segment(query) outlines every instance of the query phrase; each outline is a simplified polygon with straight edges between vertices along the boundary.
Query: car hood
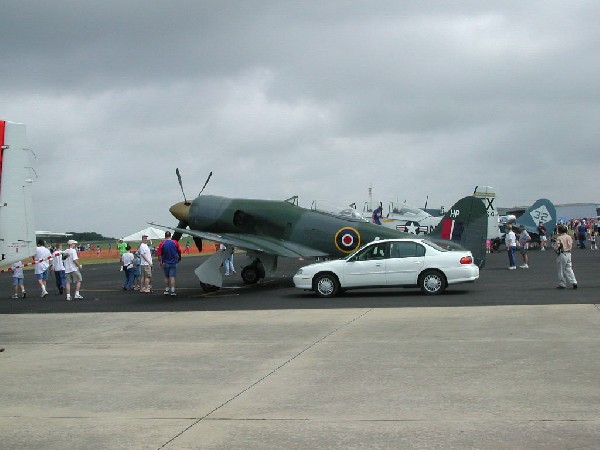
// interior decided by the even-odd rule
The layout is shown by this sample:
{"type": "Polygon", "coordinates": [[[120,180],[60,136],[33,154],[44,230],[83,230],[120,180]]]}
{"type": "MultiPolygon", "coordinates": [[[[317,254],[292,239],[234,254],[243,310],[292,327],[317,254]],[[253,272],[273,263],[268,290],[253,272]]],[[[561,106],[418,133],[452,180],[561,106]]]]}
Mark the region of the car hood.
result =
{"type": "Polygon", "coordinates": [[[342,259],[334,260],[316,263],[301,267],[301,268],[305,273],[308,271],[313,271],[315,272],[329,269],[332,270],[338,268],[347,263],[347,261],[342,259]]]}

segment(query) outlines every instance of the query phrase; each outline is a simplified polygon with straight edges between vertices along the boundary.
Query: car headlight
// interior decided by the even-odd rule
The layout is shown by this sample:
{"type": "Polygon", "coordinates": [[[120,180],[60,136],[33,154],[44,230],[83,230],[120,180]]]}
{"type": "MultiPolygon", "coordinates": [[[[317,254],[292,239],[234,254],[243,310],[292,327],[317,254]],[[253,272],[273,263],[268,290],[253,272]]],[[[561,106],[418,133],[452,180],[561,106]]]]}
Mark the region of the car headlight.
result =
{"type": "Polygon", "coordinates": [[[296,273],[296,275],[302,275],[303,271],[301,267],[296,273]]]}

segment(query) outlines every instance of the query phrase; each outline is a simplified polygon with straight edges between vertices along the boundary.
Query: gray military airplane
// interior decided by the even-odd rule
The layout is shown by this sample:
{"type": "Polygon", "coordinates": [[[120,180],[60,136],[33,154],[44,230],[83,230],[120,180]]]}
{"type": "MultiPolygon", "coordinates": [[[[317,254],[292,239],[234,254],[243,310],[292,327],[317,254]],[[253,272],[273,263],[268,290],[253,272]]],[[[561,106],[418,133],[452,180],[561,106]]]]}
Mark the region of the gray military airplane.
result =
{"type": "MultiPolygon", "coordinates": [[[[186,199],[171,206],[170,212],[179,222],[175,228],[151,223],[164,229],[174,229],[173,239],[178,240],[184,233],[192,236],[201,252],[203,239],[225,244],[229,249],[224,252],[216,252],[194,271],[205,290],[212,290],[222,286],[222,276],[219,269],[234,247],[245,249],[254,262],[243,268],[241,275],[244,282],[249,284],[258,282],[269,271],[276,269],[278,257],[342,257],[354,252],[362,245],[377,239],[405,237],[414,239],[414,235],[370,223],[350,207],[336,213],[304,208],[297,205],[293,198],[283,201],[229,198],[202,194],[208,180],[200,193],[191,203],[186,199]]],[[[469,249],[480,266],[484,264],[487,227],[487,216],[485,207],[480,199],[470,196],[458,201],[443,218],[438,226],[427,238],[439,244],[451,246],[459,245],[469,249]]],[[[183,193],[181,178],[177,170],[180,185],[183,193]]]]}

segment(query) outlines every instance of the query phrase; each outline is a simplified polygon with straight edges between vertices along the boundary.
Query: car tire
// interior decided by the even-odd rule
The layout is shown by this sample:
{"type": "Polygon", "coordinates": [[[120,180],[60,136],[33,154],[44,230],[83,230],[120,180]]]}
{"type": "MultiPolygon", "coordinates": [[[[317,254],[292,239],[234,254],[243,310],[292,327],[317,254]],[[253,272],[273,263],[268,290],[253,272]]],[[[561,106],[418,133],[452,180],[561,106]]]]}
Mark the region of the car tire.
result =
{"type": "Polygon", "coordinates": [[[424,294],[429,295],[439,295],[446,289],[447,283],[445,276],[440,271],[434,270],[429,270],[420,275],[419,282],[419,286],[424,294]]]}
{"type": "Polygon", "coordinates": [[[336,276],[332,274],[328,273],[324,273],[316,276],[313,282],[313,290],[319,297],[324,298],[328,298],[335,297],[339,293],[340,289],[340,285],[338,280],[336,276]]]}

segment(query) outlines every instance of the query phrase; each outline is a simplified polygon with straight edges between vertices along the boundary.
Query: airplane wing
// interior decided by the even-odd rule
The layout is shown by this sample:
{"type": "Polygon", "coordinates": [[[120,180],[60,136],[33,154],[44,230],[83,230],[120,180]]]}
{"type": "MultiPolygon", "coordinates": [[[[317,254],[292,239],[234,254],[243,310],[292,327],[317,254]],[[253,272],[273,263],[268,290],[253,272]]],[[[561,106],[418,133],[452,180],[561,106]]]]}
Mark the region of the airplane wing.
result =
{"type": "Polygon", "coordinates": [[[307,257],[328,256],[328,254],[316,249],[306,246],[288,241],[273,238],[266,236],[259,236],[250,234],[236,233],[229,233],[219,234],[188,229],[169,227],[153,223],[148,223],[164,229],[173,230],[185,234],[243,249],[255,251],[283,257],[307,257]]]}

